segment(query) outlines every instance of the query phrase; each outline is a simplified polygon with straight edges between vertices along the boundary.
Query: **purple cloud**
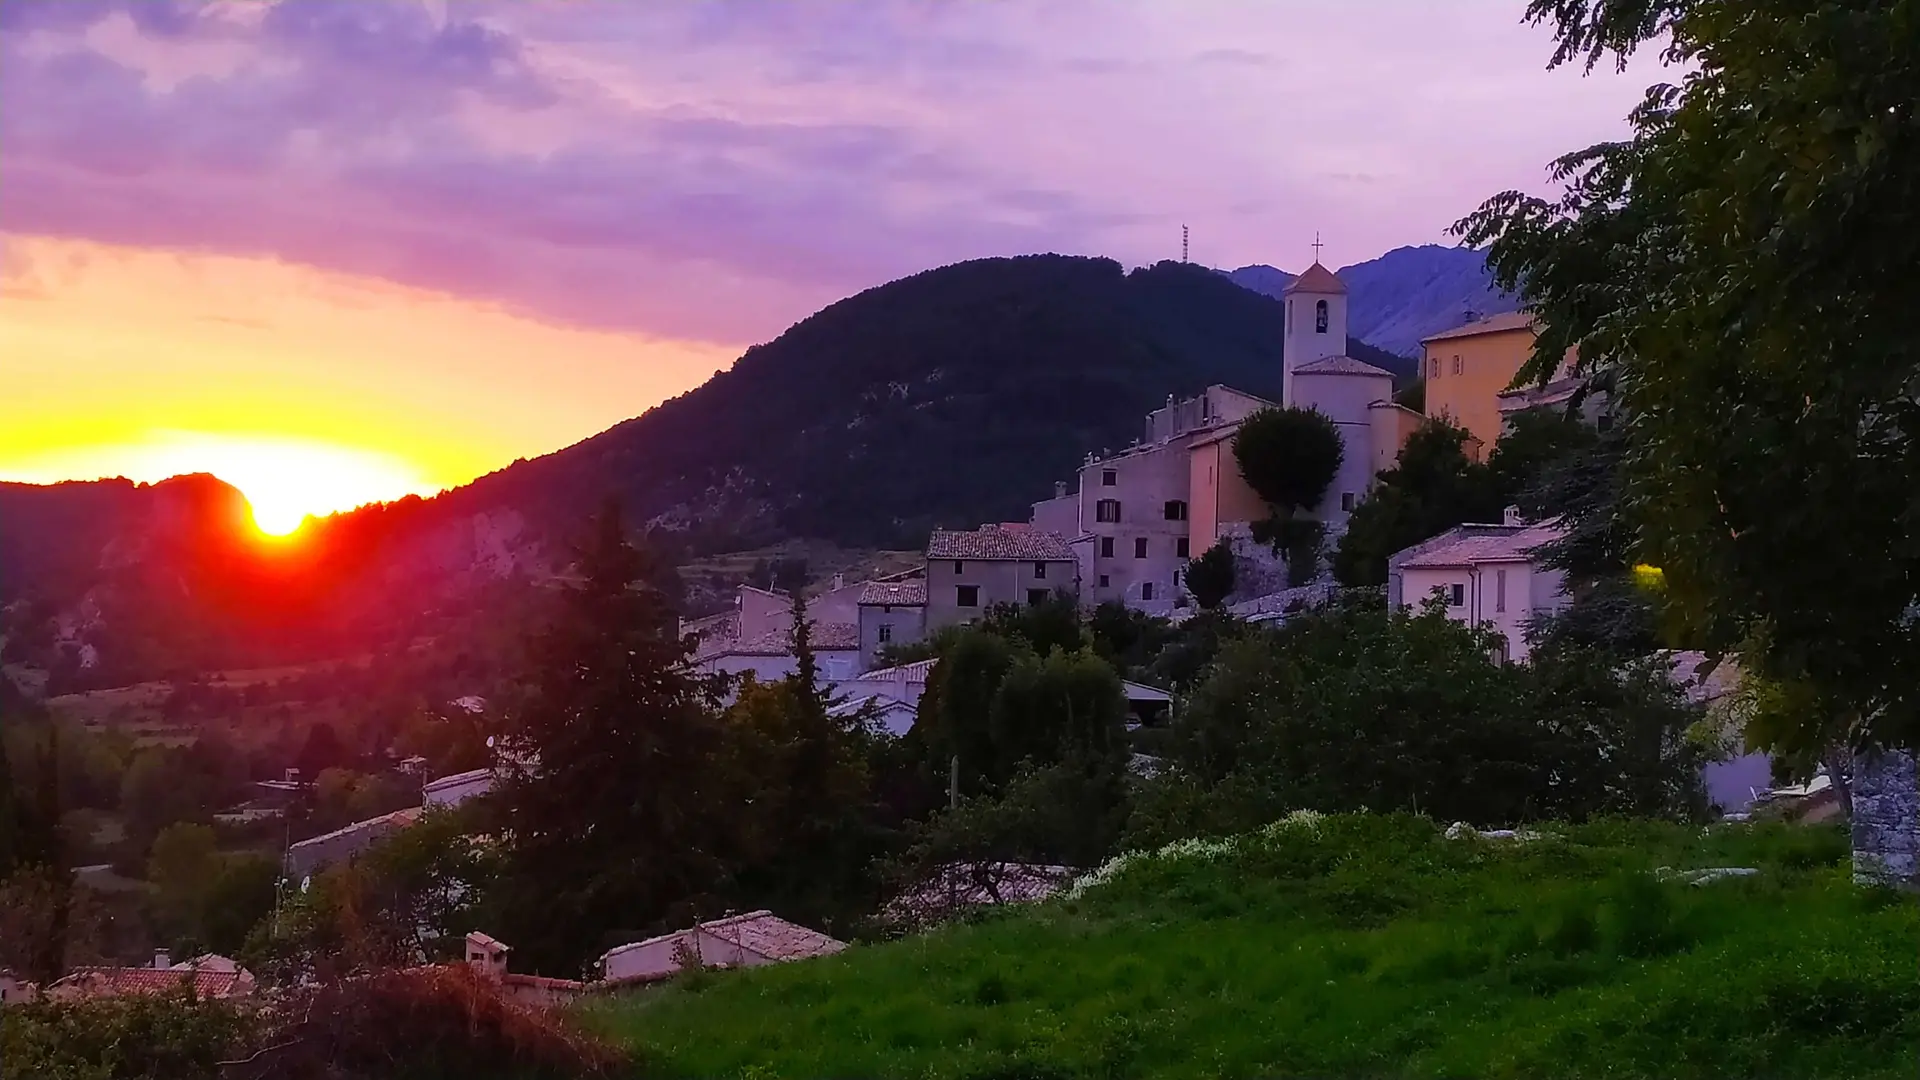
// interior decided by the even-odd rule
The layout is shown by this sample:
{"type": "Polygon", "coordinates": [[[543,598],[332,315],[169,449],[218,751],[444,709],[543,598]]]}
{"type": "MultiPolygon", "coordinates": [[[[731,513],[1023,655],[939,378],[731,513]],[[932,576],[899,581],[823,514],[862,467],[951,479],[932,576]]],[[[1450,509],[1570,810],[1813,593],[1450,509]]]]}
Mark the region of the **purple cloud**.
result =
{"type": "MultiPolygon", "coordinates": [[[[282,259],[480,299],[549,320],[712,341],[760,340],[834,297],[963,257],[1051,250],[1109,253],[1137,263],[1168,255],[1180,221],[1229,239],[1214,262],[1298,262],[1274,247],[1297,231],[1346,229],[1357,261],[1396,243],[1426,240],[1485,193],[1533,178],[1468,175],[1459,193],[1431,191],[1449,152],[1490,173],[1489,158],[1537,165],[1581,140],[1566,110],[1549,97],[1537,124],[1493,116],[1486,148],[1427,150],[1436,126],[1362,63],[1353,83],[1390,95],[1360,100],[1327,82],[1345,71],[1287,43],[1320,34],[1337,54],[1340,28],[1287,17],[1274,26],[1212,6],[1197,15],[1132,4],[1001,5],[730,0],[690,5],[301,0],[245,5],[162,0],[6,0],[0,3],[0,231],[282,259]]],[[[1491,87],[1486,63],[1468,64],[1457,92],[1473,103],[1540,76],[1545,44],[1491,87]]],[[[1638,94],[1627,86],[1592,115],[1616,121],[1638,94]]],[[[1437,31],[1414,14],[1404,37],[1423,44],[1437,31]]]]}

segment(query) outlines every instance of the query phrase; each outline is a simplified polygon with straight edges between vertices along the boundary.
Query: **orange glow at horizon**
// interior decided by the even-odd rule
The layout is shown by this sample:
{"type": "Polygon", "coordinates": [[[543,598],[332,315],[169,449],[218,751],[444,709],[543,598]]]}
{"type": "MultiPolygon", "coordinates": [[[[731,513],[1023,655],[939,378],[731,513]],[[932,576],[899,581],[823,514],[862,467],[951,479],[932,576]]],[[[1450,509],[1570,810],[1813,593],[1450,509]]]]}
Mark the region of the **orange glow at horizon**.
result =
{"type": "Polygon", "coordinates": [[[265,535],[293,533],[303,518],[457,486],[518,459],[548,453],[589,437],[705,380],[739,354],[737,347],[549,324],[481,302],[265,259],[165,252],[0,234],[0,480],[46,483],[120,476],[143,483],[191,472],[211,473],[244,492],[265,535]]]}

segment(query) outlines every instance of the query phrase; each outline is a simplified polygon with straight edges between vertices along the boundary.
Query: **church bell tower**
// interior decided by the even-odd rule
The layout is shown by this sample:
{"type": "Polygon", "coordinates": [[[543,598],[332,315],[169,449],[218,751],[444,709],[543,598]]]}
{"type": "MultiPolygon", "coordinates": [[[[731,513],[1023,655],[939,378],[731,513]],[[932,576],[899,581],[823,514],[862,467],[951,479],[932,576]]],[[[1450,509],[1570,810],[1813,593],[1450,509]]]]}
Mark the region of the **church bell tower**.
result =
{"type": "Polygon", "coordinates": [[[1290,284],[1283,295],[1285,310],[1284,366],[1284,404],[1294,405],[1293,371],[1301,365],[1328,357],[1345,355],[1347,350],[1347,288],[1340,279],[1317,260],[1319,242],[1316,236],[1316,260],[1290,284]]]}

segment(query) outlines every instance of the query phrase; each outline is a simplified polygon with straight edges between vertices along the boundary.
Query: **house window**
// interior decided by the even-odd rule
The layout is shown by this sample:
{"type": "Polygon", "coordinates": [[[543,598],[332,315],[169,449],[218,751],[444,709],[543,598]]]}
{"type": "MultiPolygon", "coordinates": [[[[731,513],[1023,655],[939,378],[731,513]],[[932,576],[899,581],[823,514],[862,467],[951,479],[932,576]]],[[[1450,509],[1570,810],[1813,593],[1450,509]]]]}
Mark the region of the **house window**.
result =
{"type": "Polygon", "coordinates": [[[1356,508],[1357,500],[1355,493],[1351,492],[1343,492],[1341,498],[1341,508],[1343,512],[1351,512],[1356,508]]]}
{"type": "Polygon", "coordinates": [[[1495,607],[1495,612],[1506,612],[1506,569],[1497,569],[1495,577],[1496,592],[1495,607]]]}
{"type": "Polygon", "coordinates": [[[1098,576],[1098,584],[1101,589],[1110,588],[1110,575],[1103,574],[1098,576]]]}
{"type": "Polygon", "coordinates": [[[1047,564],[1042,561],[1037,561],[1033,563],[1033,577],[1037,580],[1045,580],[1047,577],[1047,564]]]}
{"type": "Polygon", "coordinates": [[[979,587],[975,585],[962,585],[957,587],[956,594],[956,605],[963,608],[977,608],[979,604],[979,587]]]}
{"type": "Polygon", "coordinates": [[[1456,583],[1447,587],[1449,606],[1456,607],[1464,606],[1464,585],[1456,583]]]}
{"type": "Polygon", "coordinates": [[[1113,469],[1107,469],[1102,472],[1101,484],[1105,487],[1117,486],[1117,471],[1113,469]]]}
{"type": "Polygon", "coordinates": [[[877,638],[878,642],[882,644],[890,643],[892,640],[892,635],[893,627],[889,624],[883,624],[878,627],[877,638]]]}
{"type": "Polygon", "coordinates": [[[1455,375],[1461,375],[1463,371],[1463,364],[1461,356],[1455,355],[1452,359],[1452,373],[1455,375]]]}
{"type": "Polygon", "coordinates": [[[1048,598],[1048,591],[1044,589],[1029,589],[1027,593],[1027,599],[1029,606],[1037,607],[1045,604],[1048,598]]]}
{"type": "Polygon", "coordinates": [[[953,574],[958,576],[964,573],[964,563],[958,559],[953,562],[953,574]]]}
{"type": "Polygon", "coordinates": [[[1507,638],[1503,635],[1497,638],[1492,648],[1492,659],[1499,664],[1507,664],[1510,659],[1510,647],[1507,638]]]}
{"type": "Polygon", "coordinates": [[[1431,357],[1427,363],[1428,378],[1438,378],[1441,374],[1441,367],[1439,357],[1431,357]]]}
{"type": "Polygon", "coordinates": [[[1154,598],[1154,583],[1150,582],[1143,582],[1141,588],[1141,599],[1144,601],[1152,601],[1154,598]]]}
{"type": "Polygon", "coordinates": [[[1100,556],[1103,558],[1112,558],[1114,555],[1114,537],[1107,536],[1100,539],[1100,556]]]}
{"type": "Polygon", "coordinates": [[[1119,500],[1103,499],[1096,503],[1096,521],[1104,523],[1116,523],[1120,522],[1121,506],[1119,500]]]}
{"type": "Polygon", "coordinates": [[[1148,542],[1146,538],[1136,538],[1134,545],[1134,557],[1137,559],[1143,559],[1147,557],[1148,547],[1148,542]]]}
{"type": "Polygon", "coordinates": [[[1317,334],[1325,334],[1329,332],[1329,303],[1325,300],[1318,300],[1315,307],[1315,325],[1317,334]]]}
{"type": "Polygon", "coordinates": [[[1188,519],[1188,507],[1186,502],[1179,500],[1170,500],[1165,504],[1164,511],[1165,520],[1172,521],[1184,521],[1188,519]]]}
{"type": "Polygon", "coordinates": [[[1189,558],[1190,544],[1189,538],[1185,537],[1176,538],[1176,556],[1179,558],[1189,558]]]}

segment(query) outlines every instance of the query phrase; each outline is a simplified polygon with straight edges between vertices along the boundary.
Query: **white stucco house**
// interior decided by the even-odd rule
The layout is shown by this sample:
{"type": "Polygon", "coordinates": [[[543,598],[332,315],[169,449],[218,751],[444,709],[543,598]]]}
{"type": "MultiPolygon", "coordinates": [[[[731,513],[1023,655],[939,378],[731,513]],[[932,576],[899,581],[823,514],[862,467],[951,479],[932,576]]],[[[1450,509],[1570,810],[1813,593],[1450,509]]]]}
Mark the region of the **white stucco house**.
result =
{"type": "Polygon", "coordinates": [[[752,967],[830,955],[846,949],[846,944],[821,933],[777,917],[769,911],[763,910],[696,924],[691,928],[610,949],[599,960],[601,980],[606,984],[643,983],[666,979],[680,970],[683,958],[694,957],[705,967],[752,967]]]}
{"type": "MultiPolygon", "coordinates": [[[[793,650],[791,629],[784,627],[753,638],[737,639],[721,638],[702,646],[694,655],[694,667],[707,674],[751,675],[758,681],[774,681],[793,675],[799,665],[793,650]]],[[[831,682],[851,678],[859,672],[859,626],[851,623],[828,623],[811,626],[811,642],[822,681],[831,682]]]]}
{"type": "Polygon", "coordinates": [[[1536,550],[1563,534],[1557,520],[1526,525],[1512,509],[1502,524],[1463,524],[1389,558],[1388,599],[1391,606],[1416,607],[1434,595],[1442,598],[1449,618],[1473,625],[1488,623],[1502,636],[1505,660],[1522,661],[1529,655],[1526,628],[1530,620],[1565,606],[1565,573],[1541,565],[1536,550]]]}
{"type": "Polygon", "coordinates": [[[887,647],[916,643],[924,637],[926,629],[927,585],[923,569],[910,576],[874,580],[863,583],[856,606],[861,672],[877,667],[879,652],[887,647]]]}
{"type": "Polygon", "coordinates": [[[449,775],[430,782],[423,787],[423,802],[425,806],[446,808],[458,805],[468,799],[490,793],[494,787],[495,777],[494,769],[487,767],[449,775]]]}

